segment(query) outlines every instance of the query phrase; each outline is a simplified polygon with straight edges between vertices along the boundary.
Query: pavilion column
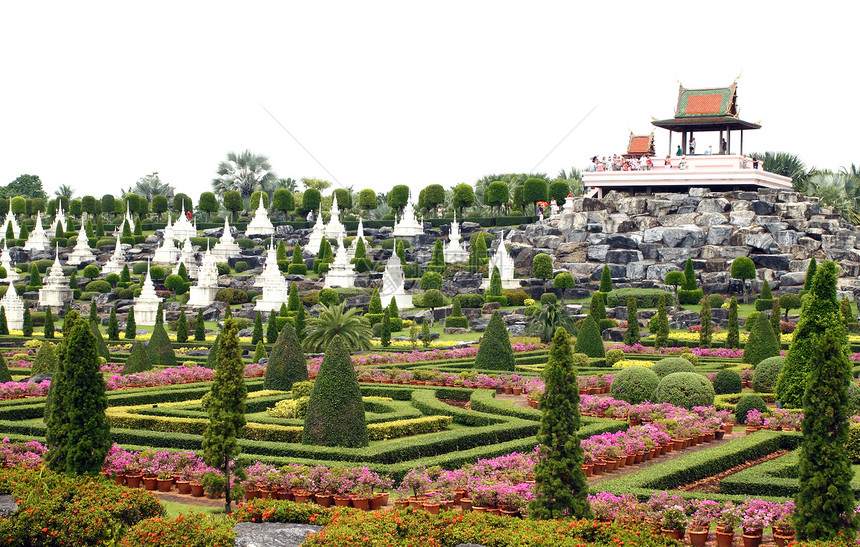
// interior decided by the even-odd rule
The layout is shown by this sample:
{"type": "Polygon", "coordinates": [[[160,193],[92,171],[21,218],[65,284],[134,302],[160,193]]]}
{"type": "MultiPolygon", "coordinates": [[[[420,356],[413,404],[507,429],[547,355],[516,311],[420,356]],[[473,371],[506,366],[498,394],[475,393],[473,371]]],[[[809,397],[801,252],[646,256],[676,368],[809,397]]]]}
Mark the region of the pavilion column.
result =
{"type": "Polygon", "coordinates": [[[740,132],[740,155],[743,155],[743,129],[741,129],[740,132]]]}
{"type": "Polygon", "coordinates": [[[731,132],[729,131],[727,131],[727,148],[726,153],[729,154],[731,153],[731,132]]]}

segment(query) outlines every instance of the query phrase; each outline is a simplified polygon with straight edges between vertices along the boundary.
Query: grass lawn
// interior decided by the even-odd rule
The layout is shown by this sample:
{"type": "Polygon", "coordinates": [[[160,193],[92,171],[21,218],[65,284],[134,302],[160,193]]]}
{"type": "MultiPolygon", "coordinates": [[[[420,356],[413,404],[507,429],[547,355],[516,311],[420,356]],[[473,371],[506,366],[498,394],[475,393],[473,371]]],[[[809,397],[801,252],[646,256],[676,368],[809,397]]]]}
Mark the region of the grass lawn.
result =
{"type": "Polygon", "coordinates": [[[187,504],[162,500],[161,503],[166,508],[168,518],[174,518],[179,516],[182,514],[187,514],[192,512],[203,513],[211,515],[223,515],[224,513],[223,501],[216,507],[201,505],[187,504]]]}

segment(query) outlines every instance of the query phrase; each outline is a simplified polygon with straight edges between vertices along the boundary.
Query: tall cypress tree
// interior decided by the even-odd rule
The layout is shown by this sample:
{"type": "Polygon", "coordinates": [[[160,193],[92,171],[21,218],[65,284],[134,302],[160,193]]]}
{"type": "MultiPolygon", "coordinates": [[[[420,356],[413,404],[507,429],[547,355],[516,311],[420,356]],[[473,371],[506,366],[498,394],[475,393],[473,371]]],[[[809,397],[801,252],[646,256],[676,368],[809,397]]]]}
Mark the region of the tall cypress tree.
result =
{"type": "Polygon", "coordinates": [[[732,349],[738,349],[739,345],[739,331],[738,306],[736,298],[733,296],[730,300],[727,333],[726,347],[732,349]]]}
{"type": "Polygon", "coordinates": [[[107,330],[108,338],[110,340],[119,340],[119,328],[115,310],[115,306],[111,306],[111,308],[107,330]]]}
{"type": "Polygon", "coordinates": [[[54,339],[54,323],[53,318],[52,311],[50,306],[48,306],[45,313],[44,334],[45,339],[54,339]]]}
{"type": "Polygon", "coordinates": [[[700,313],[700,323],[699,346],[703,348],[710,348],[712,341],[713,327],[711,319],[711,313],[710,306],[706,297],[702,301],[702,305],[700,313]]]}
{"type": "Polygon", "coordinates": [[[380,340],[381,346],[386,348],[390,346],[391,339],[390,316],[390,311],[386,308],[383,313],[382,330],[381,329],[380,340]]]}
{"type": "Polygon", "coordinates": [[[131,306],[127,314],[127,322],[125,334],[125,340],[132,340],[136,338],[136,325],[134,317],[134,306],[131,306]]]}
{"type": "Polygon", "coordinates": [[[815,258],[816,257],[812,257],[808,266],[808,267],[804,283],[804,287],[800,293],[801,296],[810,291],[812,287],[812,283],[815,275],[817,271],[817,262],[815,258]]]}
{"type": "Polygon", "coordinates": [[[199,308],[195,323],[195,341],[205,341],[205,326],[203,314],[203,310],[199,308]]]}
{"type": "Polygon", "coordinates": [[[500,314],[496,311],[494,312],[482,337],[475,359],[475,369],[484,369],[513,371],[515,367],[515,361],[509,338],[508,331],[500,314]]]}
{"type": "Polygon", "coordinates": [[[130,283],[131,281],[130,270],[129,272],[128,264],[125,264],[121,272],[120,277],[120,281],[124,283],[130,283]]]}
{"type": "Polygon", "coordinates": [[[188,331],[187,320],[184,309],[182,309],[179,317],[177,322],[176,337],[177,342],[183,343],[187,342],[188,336],[188,331]]]}
{"type": "Polygon", "coordinates": [[[592,294],[590,309],[589,313],[595,320],[599,324],[600,321],[607,318],[605,305],[604,294],[601,290],[592,294]]]}
{"type": "Polygon", "coordinates": [[[40,273],[36,264],[32,264],[30,270],[30,277],[28,283],[29,286],[34,287],[40,287],[42,286],[40,273]]]}
{"type": "Polygon", "coordinates": [[[657,329],[655,343],[656,348],[668,347],[669,327],[666,308],[666,296],[664,294],[659,297],[658,303],[657,320],[657,329]]]}
{"type": "Polygon", "coordinates": [[[529,517],[537,519],[550,519],[571,516],[578,519],[591,518],[591,512],[587,497],[588,492],[585,475],[582,469],[584,457],[578,433],[580,427],[579,396],[570,339],[566,330],[560,326],[553,337],[548,360],[544,373],[546,388],[540,402],[541,412],[540,428],[537,437],[541,454],[535,469],[535,480],[536,498],[530,504],[529,517]]]}
{"type": "Polygon", "coordinates": [[[287,312],[297,312],[302,305],[300,299],[296,282],[292,282],[289,291],[288,295],[287,312]]]}
{"type": "Polygon", "coordinates": [[[682,286],[682,290],[697,290],[698,288],[694,270],[693,265],[691,258],[688,258],[686,262],[684,270],[685,280],[684,284],[682,286]]]}
{"type": "Polygon", "coordinates": [[[235,320],[227,319],[222,330],[218,351],[218,364],[215,370],[215,376],[206,409],[210,420],[203,436],[204,461],[210,466],[220,470],[226,478],[228,486],[225,490],[225,512],[230,513],[232,500],[229,485],[231,476],[242,477],[242,468],[237,461],[241,450],[237,440],[246,423],[245,412],[247,389],[244,379],[244,365],[238,339],[238,330],[235,320]]]}
{"type": "Polygon", "coordinates": [[[305,339],[307,333],[306,330],[306,312],[304,306],[300,306],[300,308],[295,320],[295,326],[296,334],[299,340],[302,341],[305,339]]]}
{"type": "Polygon", "coordinates": [[[599,292],[604,293],[611,292],[613,288],[610,269],[608,265],[603,266],[599,288],[599,292]]]}
{"type": "Polygon", "coordinates": [[[851,364],[844,350],[847,338],[845,329],[835,313],[822,320],[822,332],[814,336],[807,384],[803,398],[802,442],[799,460],[799,489],[795,499],[796,505],[794,524],[799,540],[834,540],[841,536],[850,542],[855,538],[858,521],[855,511],[856,506],[852,486],[853,470],[846,448],[849,435],[848,387],[852,381],[851,364]]]}
{"type": "Polygon", "coordinates": [[[638,312],[636,299],[634,296],[630,295],[627,300],[627,320],[628,326],[625,335],[625,345],[631,346],[634,345],[640,341],[640,331],[638,319],[638,312]]]}
{"type": "Polygon", "coordinates": [[[98,324],[100,322],[98,313],[97,306],[94,300],[92,300],[89,312],[89,318],[88,316],[89,321],[94,322],[98,324]]]}
{"type": "Polygon", "coordinates": [[[28,337],[32,336],[33,330],[33,326],[32,319],[30,311],[29,306],[25,305],[24,310],[22,331],[23,335],[28,337]]]}
{"type": "Polygon", "coordinates": [[[255,317],[251,343],[256,346],[257,343],[263,340],[262,314],[258,310],[255,317]]]}
{"type": "Polygon", "coordinates": [[[176,366],[177,364],[175,353],[171,344],[163,323],[156,322],[150,339],[146,347],[147,353],[151,361],[154,366],[176,366]]]}
{"type": "Polygon", "coordinates": [[[267,323],[266,339],[266,343],[270,344],[274,344],[278,337],[277,320],[276,322],[277,315],[273,309],[270,313],[269,319],[267,323]]]}
{"type": "Polygon", "coordinates": [[[161,324],[163,324],[163,306],[162,302],[159,302],[156,313],[155,322],[156,325],[161,324]]]}
{"type": "Polygon", "coordinates": [[[5,310],[5,306],[0,306],[0,335],[8,335],[9,333],[8,325],[5,310]]]}
{"type": "Polygon", "coordinates": [[[444,258],[444,251],[442,241],[441,239],[437,239],[433,250],[432,257],[427,268],[428,271],[435,271],[440,273],[444,272],[446,265],[444,258]]]}
{"type": "Polygon", "coordinates": [[[769,318],[771,326],[778,342],[782,341],[781,340],[781,329],[780,302],[779,298],[773,298],[772,305],[771,314],[769,318]]]}
{"type": "Polygon", "coordinates": [[[308,375],[306,361],[300,342],[292,325],[287,323],[281,331],[269,356],[264,383],[265,389],[288,391],[292,388],[293,383],[297,382],[308,381],[308,375]]]}

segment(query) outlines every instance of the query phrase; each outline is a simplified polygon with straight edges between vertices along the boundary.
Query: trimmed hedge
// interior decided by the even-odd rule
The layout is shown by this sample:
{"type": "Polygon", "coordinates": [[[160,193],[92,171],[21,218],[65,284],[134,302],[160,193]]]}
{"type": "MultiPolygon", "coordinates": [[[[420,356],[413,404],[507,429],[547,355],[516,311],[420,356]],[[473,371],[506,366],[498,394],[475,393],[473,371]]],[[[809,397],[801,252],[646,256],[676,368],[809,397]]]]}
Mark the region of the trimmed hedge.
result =
{"type": "Polygon", "coordinates": [[[511,371],[515,370],[515,360],[507,329],[501,316],[498,312],[494,312],[483,336],[476,356],[474,365],[476,369],[481,369],[511,371]]]}
{"type": "Polygon", "coordinates": [[[735,406],[735,419],[738,424],[745,424],[746,422],[747,414],[749,410],[756,409],[763,413],[767,412],[767,408],[765,402],[759,395],[750,394],[748,395],[743,395],[737,402],[735,406]]]}
{"type": "Polygon", "coordinates": [[[619,306],[626,306],[628,296],[633,296],[636,300],[638,309],[647,308],[656,308],[658,304],[660,296],[666,295],[666,305],[670,306],[674,305],[674,296],[670,292],[658,289],[624,288],[609,291],[606,295],[606,306],[611,308],[619,306]]]}

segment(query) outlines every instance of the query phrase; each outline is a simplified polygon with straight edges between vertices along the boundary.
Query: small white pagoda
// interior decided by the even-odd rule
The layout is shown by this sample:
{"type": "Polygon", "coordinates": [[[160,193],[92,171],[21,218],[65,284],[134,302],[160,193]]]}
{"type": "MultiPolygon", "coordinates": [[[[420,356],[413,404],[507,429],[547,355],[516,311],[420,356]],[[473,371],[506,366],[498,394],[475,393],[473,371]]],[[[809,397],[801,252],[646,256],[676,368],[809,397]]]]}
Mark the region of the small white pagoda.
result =
{"type": "Polygon", "coordinates": [[[302,252],[316,257],[323,238],[326,237],[326,227],[322,217],[322,208],[320,205],[320,210],[308,241],[302,252]]]}
{"type": "Polygon", "coordinates": [[[137,324],[147,326],[153,326],[155,322],[159,303],[162,303],[162,298],[158,297],[155,291],[150,272],[150,265],[148,261],[147,266],[147,274],[141,290],[140,296],[134,298],[135,320],[137,324]]]}
{"type": "Polygon", "coordinates": [[[175,239],[174,226],[173,228],[172,217],[168,211],[167,216],[167,223],[163,231],[163,239],[175,239]]]}
{"type": "Polygon", "coordinates": [[[40,251],[48,249],[50,246],[50,237],[47,235],[42,223],[41,217],[41,213],[37,211],[37,220],[34,228],[23,247],[23,249],[28,251],[33,250],[40,251]]]}
{"type": "Polygon", "coordinates": [[[120,274],[121,273],[126,262],[119,235],[117,235],[116,246],[113,254],[105,264],[102,269],[102,273],[106,275],[111,273],[120,274]]]}
{"type": "Polygon", "coordinates": [[[239,246],[235,241],[232,235],[230,226],[227,218],[225,216],[224,225],[224,229],[221,237],[212,250],[212,254],[216,261],[226,263],[230,257],[238,256],[241,254],[241,250],[239,246]]]}
{"type": "Polygon", "coordinates": [[[338,287],[345,288],[354,286],[356,275],[353,264],[350,261],[347,250],[344,246],[342,237],[338,241],[338,247],[337,251],[326,275],[324,287],[327,288],[338,287]]]}
{"type": "Polygon", "coordinates": [[[450,226],[448,238],[448,242],[444,244],[443,252],[446,263],[463,263],[467,262],[469,254],[462,244],[458,221],[457,220],[455,211],[453,220],[450,226]]]}
{"type": "Polygon", "coordinates": [[[284,277],[279,270],[277,262],[277,252],[271,239],[263,272],[254,282],[254,286],[262,288],[262,295],[255,305],[255,310],[260,311],[268,311],[280,309],[282,303],[287,303],[289,296],[289,286],[284,277]]]}
{"type": "Polygon", "coordinates": [[[392,299],[395,299],[398,309],[402,310],[413,307],[412,300],[412,295],[405,292],[405,280],[400,259],[393,251],[387,262],[382,281],[382,288],[380,292],[380,296],[383,307],[389,306],[392,299]]]}
{"type": "Polygon", "coordinates": [[[0,264],[7,272],[6,278],[0,280],[0,282],[7,282],[11,283],[19,279],[19,275],[16,268],[12,264],[11,254],[10,253],[4,239],[3,251],[0,255],[0,264]]]}
{"type": "Polygon", "coordinates": [[[11,222],[13,233],[17,235],[20,233],[20,228],[11,207],[12,199],[10,196],[9,203],[9,210],[8,210],[2,227],[2,231],[0,231],[0,237],[5,237],[9,225],[11,222]]]}
{"type": "Polygon", "coordinates": [[[274,234],[275,229],[268,216],[268,212],[264,206],[262,196],[261,196],[258,207],[255,212],[254,216],[246,228],[245,233],[247,237],[251,237],[252,235],[265,236],[270,236],[274,234]]]}
{"type": "Polygon", "coordinates": [[[213,254],[211,253],[207,242],[207,249],[202,259],[200,267],[198,271],[197,284],[190,288],[190,294],[188,305],[194,307],[206,307],[213,303],[216,295],[219,289],[218,284],[218,274],[216,260],[213,254]]]}
{"type": "Polygon", "coordinates": [[[189,238],[185,238],[179,259],[176,265],[173,269],[172,273],[178,275],[180,266],[180,264],[184,264],[189,278],[197,278],[198,271],[198,267],[195,254],[189,238]]]}
{"type": "Polygon", "coordinates": [[[270,285],[275,286],[283,277],[278,267],[277,260],[277,251],[273,244],[273,239],[270,238],[270,244],[268,248],[263,272],[254,279],[253,286],[261,288],[270,285]]]}
{"type": "Polygon", "coordinates": [[[404,209],[404,211],[399,221],[395,223],[393,234],[394,237],[412,237],[424,234],[423,224],[418,222],[411,201],[408,201],[404,209]]]}
{"type": "Polygon", "coordinates": [[[95,261],[96,258],[89,244],[84,222],[82,222],[78,235],[76,245],[71,255],[69,255],[67,263],[70,265],[78,265],[82,263],[95,261]]]}
{"type": "Polygon", "coordinates": [[[120,235],[123,230],[123,226],[126,221],[129,225],[130,231],[133,233],[135,229],[135,223],[131,214],[129,206],[129,202],[126,202],[127,206],[127,210],[124,219],[123,223],[119,227],[120,235]]]}
{"type": "Polygon", "coordinates": [[[50,226],[50,231],[52,236],[55,234],[57,225],[58,222],[62,224],[64,232],[68,225],[66,216],[62,208],[62,202],[58,201],[57,206],[57,211],[52,222],[50,226]]]}
{"type": "MultiPolygon", "coordinates": [[[[333,198],[333,200],[330,219],[328,223],[325,227],[325,236],[329,238],[338,240],[346,237],[347,233],[345,227],[339,218],[340,214],[340,210],[336,198],[333,198]]],[[[319,216],[323,216],[321,212],[319,216]]]]}
{"type": "Polygon", "coordinates": [[[10,284],[4,296],[0,301],[0,306],[5,307],[5,312],[8,330],[22,330],[23,326],[24,312],[24,304],[22,300],[18,295],[13,285],[10,284]]]}
{"type": "Polygon", "coordinates": [[[161,245],[156,250],[153,257],[153,262],[160,264],[174,264],[179,260],[180,254],[180,249],[176,246],[173,238],[163,238],[161,245]]]}
{"type": "MultiPolygon", "coordinates": [[[[356,251],[359,239],[365,238],[364,232],[363,225],[363,219],[359,216],[359,223],[357,229],[356,237],[355,238],[348,249],[348,255],[350,259],[354,258],[356,251]]],[[[366,250],[368,247],[368,241],[365,239],[365,244],[366,250]]]]}
{"type": "Polygon", "coordinates": [[[519,280],[515,279],[515,270],[514,263],[507,251],[505,240],[504,232],[502,232],[495,254],[490,258],[488,271],[488,275],[483,281],[481,287],[485,289],[489,288],[494,267],[499,269],[503,289],[516,289],[520,288],[520,284],[519,280]]]}
{"type": "Polygon", "coordinates": [[[43,286],[39,291],[39,305],[43,307],[51,306],[54,309],[59,309],[63,307],[65,303],[73,298],[73,292],[69,285],[69,280],[64,276],[58,255],[58,246],[55,252],[55,260],[48,272],[47,276],[43,281],[43,286]]]}
{"type": "Polygon", "coordinates": [[[176,221],[172,226],[173,238],[181,241],[187,238],[196,237],[197,233],[196,226],[191,223],[188,219],[184,207],[184,199],[183,201],[180,214],[176,221]]]}

